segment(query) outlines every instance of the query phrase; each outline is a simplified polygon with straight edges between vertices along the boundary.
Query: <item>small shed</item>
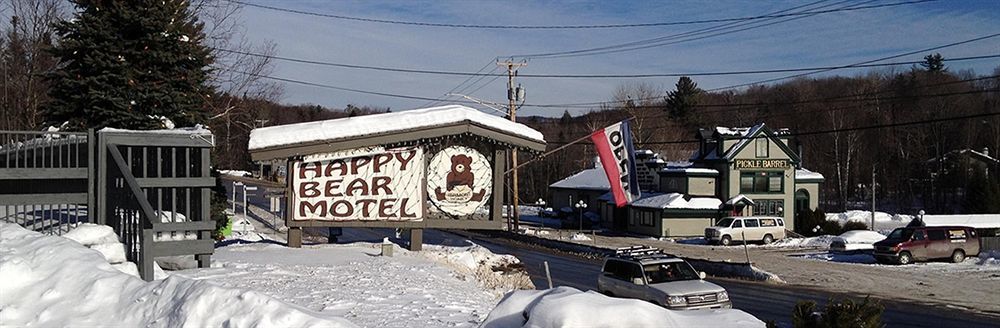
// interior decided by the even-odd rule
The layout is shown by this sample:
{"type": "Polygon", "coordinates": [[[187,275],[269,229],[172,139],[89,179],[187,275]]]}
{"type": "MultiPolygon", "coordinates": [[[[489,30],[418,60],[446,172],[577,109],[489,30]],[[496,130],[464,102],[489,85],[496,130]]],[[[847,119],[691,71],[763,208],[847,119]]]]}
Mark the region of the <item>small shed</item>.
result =
{"type": "Polygon", "coordinates": [[[546,148],[542,133],[527,126],[459,104],[397,112],[260,128],[251,131],[249,146],[253,161],[287,159],[286,196],[289,246],[301,245],[301,227],[361,227],[402,228],[411,230],[411,249],[420,249],[423,228],[474,229],[502,229],[503,184],[509,150],[540,152],[546,148]]]}

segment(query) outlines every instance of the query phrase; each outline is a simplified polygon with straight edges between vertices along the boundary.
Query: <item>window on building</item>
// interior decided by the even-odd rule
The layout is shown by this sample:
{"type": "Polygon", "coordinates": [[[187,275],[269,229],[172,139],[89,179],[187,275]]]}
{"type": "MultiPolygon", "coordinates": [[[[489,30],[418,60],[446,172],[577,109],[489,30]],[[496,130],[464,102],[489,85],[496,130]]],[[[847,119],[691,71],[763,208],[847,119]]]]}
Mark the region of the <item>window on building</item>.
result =
{"type": "Polygon", "coordinates": [[[654,221],[654,213],[650,211],[643,211],[642,214],[641,220],[641,224],[644,226],[655,226],[654,221]]]}
{"type": "Polygon", "coordinates": [[[756,147],[756,158],[765,158],[769,157],[769,142],[768,138],[760,137],[755,139],[756,147]]]}
{"type": "Polygon", "coordinates": [[[740,172],[740,193],[779,193],[783,192],[783,172],[779,171],[770,172],[766,171],[752,171],[748,172],[740,172]]]}
{"type": "Polygon", "coordinates": [[[783,200],[768,200],[763,199],[759,200],[755,200],[754,215],[769,216],[779,216],[783,215],[783,200]]]}

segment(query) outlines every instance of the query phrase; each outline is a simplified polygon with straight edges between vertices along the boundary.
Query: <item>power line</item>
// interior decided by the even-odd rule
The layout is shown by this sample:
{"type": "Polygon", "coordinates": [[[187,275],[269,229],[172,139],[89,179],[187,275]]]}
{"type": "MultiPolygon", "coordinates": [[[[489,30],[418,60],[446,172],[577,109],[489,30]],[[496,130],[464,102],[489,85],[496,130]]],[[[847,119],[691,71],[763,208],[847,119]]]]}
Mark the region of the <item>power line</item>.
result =
{"type": "MultiPolygon", "coordinates": [[[[846,128],[821,130],[782,134],[781,136],[801,136],[816,135],[866,130],[892,128],[906,126],[929,124],[987,117],[996,116],[1000,115],[1000,112],[988,112],[968,115],[948,117],[907,122],[892,123],[846,128]]],[[[682,144],[695,143],[699,143],[701,140],[691,139],[689,140],[683,140],[656,142],[645,142],[644,145],[682,144]]],[[[557,142],[547,142],[547,144],[554,145],[565,144],[557,142]]],[[[592,144],[588,143],[580,142],[579,144],[592,144]]]]}
{"type": "Polygon", "coordinates": [[[569,29],[596,29],[629,28],[686,25],[741,21],[819,14],[832,12],[858,10],[877,8],[890,7],[927,2],[932,2],[938,0],[920,0],[843,9],[796,13],[765,15],[712,19],[665,22],[614,24],[551,25],[494,25],[472,24],[438,23],[395,20],[360,17],[312,12],[259,4],[236,0],[225,0],[230,2],[250,7],[303,15],[336,19],[374,23],[402,25],[430,27],[462,28],[471,29],[520,29],[525,30],[536,29],[540,30],[569,29]]]}
{"type": "MultiPolygon", "coordinates": [[[[904,62],[873,64],[873,63],[849,65],[809,67],[778,69],[746,70],[706,72],[631,74],[520,74],[519,77],[530,78],[604,79],[609,78],[648,78],[694,76],[715,76],[748,75],[797,72],[820,70],[832,70],[846,68],[865,68],[917,64],[923,63],[926,61],[908,61],[904,62]]],[[[278,56],[221,48],[214,48],[220,51],[231,53],[305,64],[346,68],[408,73],[461,76],[467,76],[471,78],[480,77],[502,77],[507,75],[496,73],[481,73],[488,65],[475,72],[444,71],[438,70],[414,69],[348,64],[287,57],[278,56]]],[[[1000,54],[986,55],[950,58],[945,58],[944,61],[962,61],[995,58],[1000,58],[1000,54]]]]}
{"type": "Polygon", "coordinates": [[[707,91],[715,91],[731,89],[764,83],[772,82],[815,74],[837,69],[854,67],[858,65],[863,65],[881,61],[893,59],[910,55],[922,53],[974,42],[988,39],[1000,36],[1000,32],[992,34],[938,46],[908,52],[904,53],[856,63],[838,68],[824,69],[811,72],[802,73],[783,77],[770,79],[748,83],[744,83],[730,86],[712,89],[707,91]]]}
{"type": "MultiPolygon", "coordinates": [[[[759,23],[755,21],[750,21],[727,23],[694,30],[652,38],[605,46],[573,50],[543,53],[513,55],[517,57],[536,58],[555,58],[583,56],[632,50],[631,48],[641,47],[646,48],[664,42],[687,37],[693,37],[686,40],[675,41],[669,44],[698,40],[714,36],[737,32],[749,29],[772,25],[809,16],[800,16],[777,22],[768,23],[736,30],[732,29],[759,23]],[[714,35],[694,37],[700,35],[711,33],[723,31],[714,35]]],[[[781,14],[813,6],[831,0],[818,1],[785,9],[767,14],[772,15],[781,14]]],[[[798,13],[840,5],[855,0],[843,0],[838,2],[800,11],[798,13]]],[[[857,5],[848,5],[836,9],[844,9],[857,5]]],[[[775,20],[775,18],[768,18],[760,22],[775,20]]],[[[876,0],[867,0],[868,4],[876,0]]]]}

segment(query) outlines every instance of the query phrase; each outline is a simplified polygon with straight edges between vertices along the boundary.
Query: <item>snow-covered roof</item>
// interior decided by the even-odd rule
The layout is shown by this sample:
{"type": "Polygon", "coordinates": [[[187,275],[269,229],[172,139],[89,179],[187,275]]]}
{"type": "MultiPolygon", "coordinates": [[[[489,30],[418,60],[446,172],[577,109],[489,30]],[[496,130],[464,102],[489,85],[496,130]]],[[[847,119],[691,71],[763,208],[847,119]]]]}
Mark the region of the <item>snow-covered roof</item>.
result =
{"type": "Polygon", "coordinates": [[[745,136],[751,128],[745,127],[716,127],[715,130],[718,134],[725,136],[745,136]]]}
{"type": "Polygon", "coordinates": [[[750,204],[755,204],[753,200],[750,198],[742,194],[740,194],[726,201],[725,204],[730,205],[734,205],[740,202],[744,201],[749,203],[750,204]]]}
{"type": "Polygon", "coordinates": [[[713,169],[706,168],[684,167],[666,167],[660,170],[661,172],[676,173],[692,173],[709,174],[718,175],[720,171],[713,169]]]}
{"type": "Polygon", "coordinates": [[[804,168],[795,170],[795,180],[822,180],[826,178],[823,175],[817,172],[814,172],[804,168]]]}
{"type": "Polygon", "coordinates": [[[753,136],[757,134],[761,130],[764,128],[764,124],[761,123],[756,125],[744,134],[742,139],[726,151],[724,157],[728,158],[732,156],[741,149],[752,140],[754,140],[753,136]]]}
{"type": "Polygon", "coordinates": [[[722,203],[720,199],[709,197],[692,197],[686,200],[686,195],[678,193],[650,193],[648,194],[643,194],[641,198],[632,202],[631,206],[643,208],[666,209],[718,209],[722,203]]]}
{"type": "Polygon", "coordinates": [[[923,215],[923,221],[926,226],[966,226],[979,229],[1000,228],[1000,214],[972,214],[968,215],[923,215]]]}
{"type": "Polygon", "coordinates": [[[610,185],[607,176],[602,167],[597,167],[595,168],[586,169],[552,184],[548,187],[555,188],[575,189],[596,190],[610,190],[610,185]]]}
{"type": "MultiPolygon", "coordinates": [[[[992,157],[988,154],[988,149],[984,149],[983,152],[970,149],[962,149],[960,150],[954,150],[947,153],[942,157],[947,158],[956,155],[962,155],[967,154],[975,158],[977,158],[985,162],[1000,163],[1000,159],[992,157]]],[[[937,157],[927,160],[927,162],[935,162],[939,160],[937,157]]]]}
{"type": "Polygon", "coordinates": [[[480,125],[508,134],[539,142],[545,142],[542,133],[522,124],[512,122],[504,118],[484,113],[469,107],[457,105],[442,106],[404,111],[319,121],[258,128],[251,131],[248,149],[253,150],[318,141],[333,141],[363,136],[372,136],[419,129],[451,125],[466,122],[480,125]]]}

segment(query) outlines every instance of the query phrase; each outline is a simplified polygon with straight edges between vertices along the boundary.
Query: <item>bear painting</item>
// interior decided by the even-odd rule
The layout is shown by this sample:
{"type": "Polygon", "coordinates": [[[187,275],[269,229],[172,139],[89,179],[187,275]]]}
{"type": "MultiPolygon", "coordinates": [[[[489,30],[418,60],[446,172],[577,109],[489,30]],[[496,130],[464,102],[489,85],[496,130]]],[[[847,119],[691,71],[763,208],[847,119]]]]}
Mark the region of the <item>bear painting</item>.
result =
{"type": "Polygon", "coordinates": [[[442,191],[440,187],[436,188],[435,192],[437,199],[442,201],[446,200],[454,202],[481,201],[485,194],[486,190],[484,189],[474,193],[473,189],[475,182],[475,177],[471,169],[473,161],[472,157],[462,154],[458,154],[451,157],[451,166],[446,178],[446,190],[442,191]]]}

